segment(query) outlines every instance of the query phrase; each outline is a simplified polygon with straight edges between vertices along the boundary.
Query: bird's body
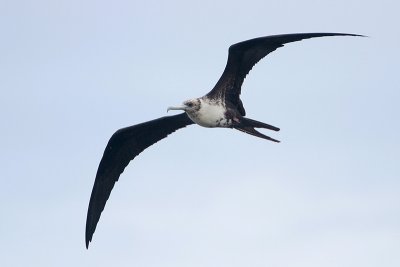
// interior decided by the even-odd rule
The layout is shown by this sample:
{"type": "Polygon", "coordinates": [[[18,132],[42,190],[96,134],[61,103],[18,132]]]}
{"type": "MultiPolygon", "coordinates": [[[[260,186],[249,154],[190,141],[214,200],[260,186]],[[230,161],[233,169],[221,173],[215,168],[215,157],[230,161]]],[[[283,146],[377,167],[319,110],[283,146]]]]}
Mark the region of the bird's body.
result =
{"type": "MultiPolygon", "coordinates": [[[[220,127],[230,127],[232,124],[232,118],[228,116],[227,112],[227,108],[224,102],[211,99],[204,97],[193,99],[184,102],[190,105],[192,105],[185,110],[189,118],[195,123],[201,126],[209,128],[220,127]]],[[[170,107],[168,110],[175,109],[170,107]]],[[[175,108],[176,109],[180,108],[175,108]]]]}
{"type": "Polygon", "coordinates": [[[338,33],[300,33],[269,36],[252,39],[232,45],[229,49],[228,60],[224,72],[212,90],[205,96],[184,101],[182,106],[168,108],[168,110],[181,110],[185,112],[177,115],[164,117],[132,126],[118,130],[110,139],[106,147],[98,169],[89,204],[86,225],[86,248],[89,245],[103,209],[115,183],[130,161],[147,148],[177,130],[192,124],[196,124],[209,128],[219,127],[236,129],[254,136],[275,142],[280,142],[259,132],[254,128],[263,128],[275,131],[280,131],[277,127],[245,117],[246,113],[240,98],[242,83],[253,66],[265,56],[288,43],[310,38],[328,36],[361,36],[361,35],[338,33]]]}

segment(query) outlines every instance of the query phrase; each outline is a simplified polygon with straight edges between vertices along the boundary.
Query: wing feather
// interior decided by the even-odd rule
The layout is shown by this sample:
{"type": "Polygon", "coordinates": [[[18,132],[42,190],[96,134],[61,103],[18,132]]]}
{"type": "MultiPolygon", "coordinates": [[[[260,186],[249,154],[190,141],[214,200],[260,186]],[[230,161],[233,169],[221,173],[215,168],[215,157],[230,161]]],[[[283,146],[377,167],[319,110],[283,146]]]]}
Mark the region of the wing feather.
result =
{"type": "Polygon", "coordinates": [[[230,46],[227,63],[222,75],[212,90],[206,96],[210,98],[221,98],[229,101],[241,111],[243,117],[245,113],[242,103],[239,98],[241,93],[241,87],[245,78],[255,64],[267,55],[279,48],[284,46],[284,44],[311,38],[329,36],[363,36],[361,35],[342,33],[298,33],[292,34],[275,35],[256,38],[241,42],[230,46]]]}
{"type": "Polygon", "coordinates": [[[91,195],[88,210],[86,224],[86,246],[87,248],[92,238],[101,214],[115,184],[118,180],[120,175],[128,164],[132,160],[144,150],[167,136],[177,130],[193,123],[185,113],[177,115],[165,117],[121,129],[114,133],[110,139],[106,147],[102,158],[99,165],[91,195]]]}

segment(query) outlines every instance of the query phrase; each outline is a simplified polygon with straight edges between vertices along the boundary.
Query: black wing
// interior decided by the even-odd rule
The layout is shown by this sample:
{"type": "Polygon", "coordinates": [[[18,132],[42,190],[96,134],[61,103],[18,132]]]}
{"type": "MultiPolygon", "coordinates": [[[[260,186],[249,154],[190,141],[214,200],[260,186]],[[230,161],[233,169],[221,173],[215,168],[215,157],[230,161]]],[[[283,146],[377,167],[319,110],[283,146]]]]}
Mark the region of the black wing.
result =
{"type": "Polygon", "coordinates": [[[215,86],[207,95],[210,98],[216,98],[228,100],[240,110],[242,116],[245,116],[245,111],[239,97],[241,92],[241,88],[243,81],[254,65],[264,57],[278,48],[284,46],[284,44],[310,38],[328,36],[362,36],[362,35],[339,33],[298,33],[296,34],[290,34],[276,35],[257,38],[241,42],[230,46],[228,58],[224,72],[215,86]]]}
{"type": "Polygon", "coordinates": [[[96,228],[98,221],[112,190],[120,175],[131,160],[132,160],[144,150],[175,131],[188,125],[193,124],[192,120],[185,113],[161,118],[136,125],[121,129],[114,133],[110,139],[105,149],[103,156],[99,165],[91,195],[88,209],[86,225],[86,248],[89,244],[92,239],[93,234],[96,228]]]}

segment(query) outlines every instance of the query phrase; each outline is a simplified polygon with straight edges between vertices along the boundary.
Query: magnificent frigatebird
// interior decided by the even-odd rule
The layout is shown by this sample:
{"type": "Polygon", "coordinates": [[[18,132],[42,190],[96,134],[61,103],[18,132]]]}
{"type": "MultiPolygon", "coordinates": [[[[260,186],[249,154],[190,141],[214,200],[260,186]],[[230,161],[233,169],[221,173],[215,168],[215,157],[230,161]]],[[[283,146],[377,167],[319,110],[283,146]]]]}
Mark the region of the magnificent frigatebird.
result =
{"type": "Polygon", "coordinates": [[[275,131],[281,130],[274,126],[244,117],[246,113],[240,98],[242,84],[246,76],[255,64],[268,54],[287,43],[294,42],[310,38],[328,36],[361,36],[363,35],[340,33],[299,33],[269,36],[257,38],[241,42],[230,46],[227,63],[222,75],[212,90],[205,96],[188,100],[180,106],[167,108],[170,110],[181,110],[186,112],[177,115],[164,117],[118,130],[111,137],[106,147],[98,168],[89,204],[86,225],[86,247],[88,247],[102,212],[113,188],[115,183],[130,161],[147,148],[179,129],[195,123],[204,127],[220,127],[236,129],[251,135],[275,142],[280,142],[263,134],[253,128],[263,128],[275,131]]]}

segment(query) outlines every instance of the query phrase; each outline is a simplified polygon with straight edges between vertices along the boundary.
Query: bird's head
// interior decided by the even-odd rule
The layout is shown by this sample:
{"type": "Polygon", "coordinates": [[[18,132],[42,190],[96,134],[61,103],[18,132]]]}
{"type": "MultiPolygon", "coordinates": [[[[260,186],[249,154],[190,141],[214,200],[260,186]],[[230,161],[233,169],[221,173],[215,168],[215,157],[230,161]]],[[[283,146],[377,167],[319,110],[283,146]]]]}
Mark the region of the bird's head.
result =
{"type": "Polygon", "coordinates": [[[201,102],[200,99],[196,98],[197,99],[191,99],[184,101],[182,105],[181,106],[169,107],[168,106],[167,112],[170,110],[182,110],[189,113],[195,112],[199,110],[201,106],[201,102]]]}

